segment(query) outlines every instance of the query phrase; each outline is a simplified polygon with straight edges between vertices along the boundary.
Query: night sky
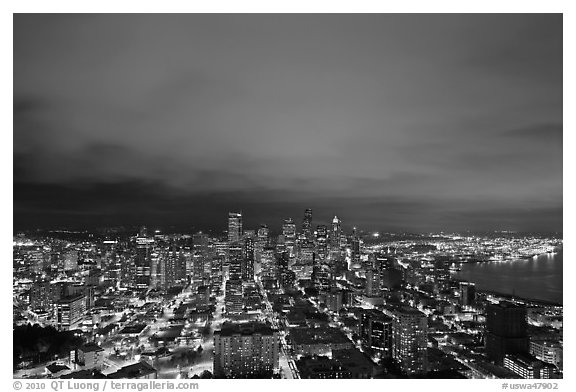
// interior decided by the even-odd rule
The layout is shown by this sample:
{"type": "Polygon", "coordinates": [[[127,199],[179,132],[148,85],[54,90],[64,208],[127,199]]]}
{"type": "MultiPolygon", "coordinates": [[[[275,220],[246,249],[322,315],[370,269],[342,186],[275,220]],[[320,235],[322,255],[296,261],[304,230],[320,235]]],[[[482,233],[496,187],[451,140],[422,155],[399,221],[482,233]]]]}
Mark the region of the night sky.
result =
{"type": "Polygon", "coordinates": [[[291,15],[157,15],[16,15],[14,19],[14,229],[53,228],[92,228],[110,225],[224,229],[228,211],[243,210],[248,229],[265,222],[276,229],[284,218],[293,216],[299,228],[305,207],[314,209],[314,224],[327,223],[335,213],[349,226],[355,225],[368,230],[407,231],[480,230],[562,231],[562,16],[558,14],[506,15],[395,15],[391,14],[291,15]]]}

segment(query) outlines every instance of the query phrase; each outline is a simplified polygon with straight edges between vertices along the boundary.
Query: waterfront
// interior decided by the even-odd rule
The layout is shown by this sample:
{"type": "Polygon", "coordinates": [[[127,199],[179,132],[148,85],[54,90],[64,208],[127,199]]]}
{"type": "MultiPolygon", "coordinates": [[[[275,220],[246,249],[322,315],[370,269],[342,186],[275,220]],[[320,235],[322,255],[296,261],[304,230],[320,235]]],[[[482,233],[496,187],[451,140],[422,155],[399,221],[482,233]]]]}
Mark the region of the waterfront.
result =
{"type": "Polygon", "coordinates": [[[548,253],[528,259],[521,259],[513,261],[499,262],[465,263],[457,274],[458,278],[476,283],[479,290],[488,290],[508,294],[514,294],[521,297],[559,303],[563,304],[563,253],[548,253]]]}

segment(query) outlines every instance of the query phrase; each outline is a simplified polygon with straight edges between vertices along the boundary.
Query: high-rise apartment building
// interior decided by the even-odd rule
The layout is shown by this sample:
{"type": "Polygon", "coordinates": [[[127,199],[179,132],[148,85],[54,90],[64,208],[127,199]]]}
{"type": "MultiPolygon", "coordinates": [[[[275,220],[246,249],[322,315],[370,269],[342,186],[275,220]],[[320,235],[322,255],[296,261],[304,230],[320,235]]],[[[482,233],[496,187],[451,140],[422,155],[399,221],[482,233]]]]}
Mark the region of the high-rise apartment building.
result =
{"type": "Polygon", "coordinates": [[[365,293],[367,297],[377,297],[381,295],[381,284],[380,273],[375,269],[369,269],[366,273],[366,280],[365,293]]]}
{"type": "Polygon", "coordinates": [[[164,269],[164,288],[167,289],[172,287],[183,286],[186,284],[186,261],[183,252],[179,247],[173,246],[165,255],[163,262],[165,266],[164,269]]]}
{"type": "Polygon", "coordinates": [[[427,315],[414,308],[406,306],[392,312],[393,316],[392,335],[393,339],[392,350],[392,356],[399,364],[403,372],[410,374],[422,374],[427,372],[428,363],[427,346],[427,315]]]}
{"type": "Polygon", "coordinates": [[[262,323],[246,323],[240,324],[224,323],[220,331],[214,332],[214,376],[218,378],[270,378],[279,367],[279,336],[278,331],[262,323]]]}

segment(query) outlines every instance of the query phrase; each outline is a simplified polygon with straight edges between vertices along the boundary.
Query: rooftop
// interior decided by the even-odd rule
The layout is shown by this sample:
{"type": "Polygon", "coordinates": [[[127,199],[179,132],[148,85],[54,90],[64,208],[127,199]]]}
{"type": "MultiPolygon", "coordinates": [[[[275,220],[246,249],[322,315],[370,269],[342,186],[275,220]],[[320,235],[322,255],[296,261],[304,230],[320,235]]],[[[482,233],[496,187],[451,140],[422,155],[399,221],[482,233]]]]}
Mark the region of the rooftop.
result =
{"type": "Polygon", "coordinates": [[[147,363],[143,361],[123,367],[116,372],[108,375],[108,378],[114,379],[133,378],[139,378],[150,374],[157,373],[156,369],[147,363]]]}
{"type": "Polygon", "coordinates": [[[90,352],[103,351],[104,349],[96,344],[94,343],[88,343],[81,347],[80,346],[80,350],[86,353],[86,352],[90,352]]]}
{"type": "Polygon", "coordinates": [[[344,333],[335,328],[325,327],[319,328],[294,328],[290,330],[290,336],[294,344],[314,344],[337,343],[346,343],[350,341],[344,333]]]}
{"type": "Polygon", "coordinates": [[[216,335],[224,336],[241,335],[251,335],[256,334],[271,335],[277,331],[269,326],[269,325],[257,322],[249,322],[247,323],[224,323],[219,331],[218,330],[213,333],[216,335]]]}

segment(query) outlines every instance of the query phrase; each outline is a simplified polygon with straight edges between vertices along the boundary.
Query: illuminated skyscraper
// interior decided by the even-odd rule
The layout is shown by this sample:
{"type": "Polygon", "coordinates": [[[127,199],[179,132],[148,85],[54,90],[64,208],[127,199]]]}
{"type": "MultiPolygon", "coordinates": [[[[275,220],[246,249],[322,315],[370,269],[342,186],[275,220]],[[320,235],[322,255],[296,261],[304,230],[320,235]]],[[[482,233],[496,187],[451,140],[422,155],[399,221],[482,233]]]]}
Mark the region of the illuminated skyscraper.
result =
{"type": "Polygon", "coordinates": [[[306,209],[304,215],[302,226],[302,233],[310,242],[312,239],[312,209],[306,209]]]}
{"type": "Polygon", "coordinates": [[[277,279],[278,275],[278,270],[276,260],[274,253],[274,248],[270,247],[265,247],[261,254],[261,279],[277,279]]]}
{"type": "Polygon", "coordinates": [[[380,288],[381,282],[380,277],[380,273],[375,269],[369,269],[366,273],[366,282],[365,293],[367,297],[378,297],[381,293],[380,288]]]}
{"type": "Polygon", "coordinates": [[[234,280],[240,280],[242,277],[243,252],[243,246],[239,243],[232,243],[229,248],[229,279],[234,280]]]}
{"type": "Polygon", "coordinates": [[[269,245],[269,241],[270,241],[269,235],[270,233],[269,228],[266,224],[262,224],[258,230],[257,235],[257,240],[259,244],[263,247],[265,247],[269,245]]]}
{"type": "Polygon", "coordinates": [[[228,239],[229,243],[237,242],[241,239],[243,226],[242,219],[242,213],[229,212],[228,221],[228,239]]]}
{"type": "Polygon", "coordinates": [[[360,239],[358,235],[357,234],[356,229],[355,227],[351,238],[351,253],[352,265],[356,267],[359,267],[361,263],[360,262],[361,254],[360,239]]]}
{"type": "Polygon", "coordinates": [[[326,225],[318,225],[316,232],[316,252],[317,256],[320,261],[326,260],[328,255],[328,231],[326,225]]]}
{"type": "Polygon", "coordinates": [[[135,287],[139,289],[149,289],[151,282],[151,271],[152,263],[151,254],[154,242],[154,237],[149,237],[145,227],[142,227],[136,239],[135,275],[135,287]]]}
{"type": "Polygon", "coordinates": [[[186,282],[186,270],[184,254],[180,248],[176,246],[173,246],[168,253],[166,258],[164,259],[165,265],[164,288],[168,289],[168,288],[180,286],[184,286],[186,282]]]}
{"type": "Polygon", "coordinates": [[[308,242],[306,242],[300,245],[300,256],[299,260],[300,264],[305,265],[311,267],[314,265],[315,257],[313,244],[308,242]]]}
{"type": "Polygon", "coordinates": [[[242,282],[237,279],[228,279],[225,284],[225,309],[228,314],[238,314],[242,313],[243,309],[243,297],[242,282]]]}
{"type": "Polygon", "coordinates": [[[206,264],[210,263],[209,262],[209,237],[205,234],[200,232],[193,235],[192,240],[193,244],[192,259],[192,278],[196,281],[201,281],[205,275],[206,264]]]}
{"type": "Polygon", "coordinates": [[[241,273],[243,282],[254,281],[254,240],[248,237],[244,239],[243,253],[241,273]]]}
{"type": "Polygon", "coordinates": [[[288,250],[290,257],[295,257],[296,230],[296,226],[292,218],[286,218],[284,222],[282,229],[282,233],[284,237],[286,248],[288,250]]]}
{"type": "Polygon", "coordinates": [[[255,251],[255,261],[259,263],[261,262],[261,256],[264,248],[269,245],[269,227],[263,223],[257,231],[254,249],[255,251]]]}
{"type": "Polygon", "coordinates": [[[419,374],[426,373],[428,365],[427,346],[427,318],[425,314],[413,308],[407,306],[393,312],[393,321],[393,357],[400,365],[402,371],[408,374],[419,374]]]}
{"type": "Polygon", "coordinates": [[[329,243],[331,259],[336,260],[340,254],[341,246],[341,238],[342,234],[341,229],[341,221],[336,215],[333,219],[329,236],[329,243]]]}

